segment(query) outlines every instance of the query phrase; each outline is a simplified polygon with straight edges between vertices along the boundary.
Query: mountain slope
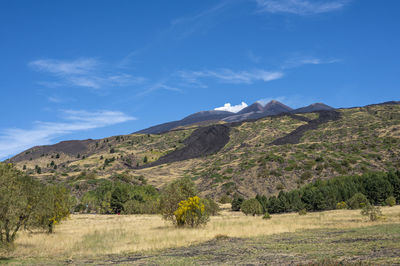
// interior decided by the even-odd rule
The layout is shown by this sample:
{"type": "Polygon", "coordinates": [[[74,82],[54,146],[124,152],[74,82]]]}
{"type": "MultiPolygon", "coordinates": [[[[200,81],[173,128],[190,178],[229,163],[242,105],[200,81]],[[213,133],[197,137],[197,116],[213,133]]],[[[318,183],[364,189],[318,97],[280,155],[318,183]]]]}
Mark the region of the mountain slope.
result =
{"type": "Polygon", "coordinates": [[[334,108],[322,103],[315,103],[308,106],[296,109],[291,111],[291,112],[296,113],[307,113],[319,111],[325,111],[334,110],[334,108]]]}
{"type": "Polygon", "coordinates": [[[264,106],[263,105],[257,102],[245,108],[239,112],[235,115],[227,117],[223,119],[222,120],[226,122],[237,122],[246,120],[257,119],[268,116],[276,115],[278,114],[290,112],[293,109],[277,101],[273,100],[272,100],[264,106]]]}
{"type": "MultiPolygon", "coordinates": [[[[308,113],[288,113],[264,117],[254,121],[244,121],[218,126],[192,127],[160,134],[135,134],[111,137],[99,140],[88,140],[78,159],[77,150],[61,150],[47,145],[45,150],[39,147],[31,148],[26,157],[23,153],[10,159],[18,168],[49,182],[63,182],[80,189],[94,187],[96,179],[115,178],[125,172],[132,176],[146,179],[149,184],[160,187],[177,177],[188,176],[195,180],[203,196],[219,198],[225,195],[232,196],[235,192],[247,196],[254,196],[258,193],[267,195],[276,194],[282,190],[290,190],[300,185],[320,178],[325,179],[344,174],[359,174],[368,171],[386,171],[392,169],[400,169],[400,104],[382,104],[363,107],[308,113]],[[42,168],[39,173],[37,167],[42,168]]],[[[63,146],[56,143],[56,147],[63,146]]]]}
{"type": "Polygon", "coordinates": [[[237,122],[245,120],[256,119],[267,116],[280,114],[292,111],[293,109],[277,101],[273,100],[264,106],[258,102],[251,104],[253,105],[248,106],[237,113],[234,113],[226,111],[219,111],[215,110],[198,112],[188,116],[180,120],[165,123],[150,127],[139,131],[134,133],[149,134],[158,134],[166,132],[177,128],[186,126],[206,121],[216,121],[233,122],[237,122]]]}
{"type": "Polygon", "coordinates": [[[220,120],[226,117],[233,115],[235,113],[225,111],[210,110],[212,111],[203,111],[195,113],[184,118],[180,120],[161,124],[144,129],[135,133],[148,134],[157,134],[166,132],[175,128],[185,126],[196,123],[206,121],[220,120]]]}

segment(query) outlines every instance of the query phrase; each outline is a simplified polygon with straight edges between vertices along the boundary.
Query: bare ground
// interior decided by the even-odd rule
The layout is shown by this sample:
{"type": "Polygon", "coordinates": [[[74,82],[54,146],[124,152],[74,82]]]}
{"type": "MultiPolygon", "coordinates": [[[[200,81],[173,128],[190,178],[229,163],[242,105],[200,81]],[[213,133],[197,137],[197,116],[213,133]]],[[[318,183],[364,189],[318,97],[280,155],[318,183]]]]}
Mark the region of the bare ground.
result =
{"type": "Polygon", "coordinates": [[[245,239],[241,238],[231,238],[221,235],[207,242],[187,247],[169,249],[151,253],[109,256],[98,260],[83,260],[77,261],[71,260],[63,261],[64,264],[110,264],[125,265],[129,264],[142,265],[400,265],[400,228],[399,224],[372,226],[362,228],[342,230],[329,230],[325,229],[311,230],[294,233],[289,233],[245,239]]]}

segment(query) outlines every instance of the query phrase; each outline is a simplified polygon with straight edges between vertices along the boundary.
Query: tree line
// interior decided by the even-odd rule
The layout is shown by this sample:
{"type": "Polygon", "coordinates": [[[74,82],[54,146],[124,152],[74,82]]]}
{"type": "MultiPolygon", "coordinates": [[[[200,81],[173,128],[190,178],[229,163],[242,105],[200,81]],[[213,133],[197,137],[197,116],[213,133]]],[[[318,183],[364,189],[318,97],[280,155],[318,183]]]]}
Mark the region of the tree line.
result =
{"type": "MultiPolygon", "coordinates": [[[[314,211],[332,210],[338,208],[338,206],[347,206],[357,208],[357,204],[364,203],[369,203],[373,205],[386,205],[389,199],[394,199],[396,203],[400,203],[400,171],[391,171],[385,173],[379,172],[369,173],[358,176],[341,176],[326,180],[317,180],[298,189],[292,190],[288,192],[281,191],[278,195],[269,197],[258,195],[255,198],[262,207],[262,212],[271,214],[275,213],[296,212],[301,210],[314,211]]],[[[232,201],[232,208],[238,211],[245,202],[243,198],[237,197],[232,201]]]]}

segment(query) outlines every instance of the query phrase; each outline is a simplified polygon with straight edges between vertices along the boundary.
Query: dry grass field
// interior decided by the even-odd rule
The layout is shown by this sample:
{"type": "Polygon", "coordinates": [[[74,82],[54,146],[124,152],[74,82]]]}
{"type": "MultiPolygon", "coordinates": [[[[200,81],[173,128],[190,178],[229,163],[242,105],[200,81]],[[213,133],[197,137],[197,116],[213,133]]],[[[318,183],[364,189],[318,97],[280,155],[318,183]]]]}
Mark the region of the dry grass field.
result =
{"type": "Polygon", "coordinates": [[[128,256],[132,254],[157,252],[161,250],[197,245],[214,239],[225,238],[246,238],[262,237],[286,233],[304,232],[310,229],[339,229],[360,228],[374,226],[398,225],[400,232],[400,206],[382,208],[383,217],[375,222],[371,222],[361,215],[359,210],[340,210],[311,213],[301,216],[296,213],[272,215],[272,219],[264,220],[260,217],[245,216],[241,213],[228,211],[227,205],[220,215],[212,218],[205,227],[198,229],[179,229],[166,222],[158,215],[74,215],[57,227],[55,234],[50,234],[30,232],[24,232],[20,234],[16,242],[16,250],[3,255],[3,262],[28,264],[33,263],[45,264],[71,260],[86,260],[91,259],[100,260],[106,256],[128,256]]]}

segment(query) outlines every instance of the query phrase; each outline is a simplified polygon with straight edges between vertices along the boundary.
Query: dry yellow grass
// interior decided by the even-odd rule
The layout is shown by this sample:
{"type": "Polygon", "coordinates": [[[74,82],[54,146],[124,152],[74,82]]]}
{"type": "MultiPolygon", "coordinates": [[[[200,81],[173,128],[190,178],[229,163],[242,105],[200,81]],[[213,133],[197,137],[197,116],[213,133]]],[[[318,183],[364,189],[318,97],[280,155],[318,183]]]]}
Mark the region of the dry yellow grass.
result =
{"type": "Polygon", "coordinates": [[[132,215],[128,216],[106,215],[72,215],[70,219],[66,221],[56,228],[56,233],[51,235],[43,233],[32,233],[22,232],[16,241],[17,247],[10,255],[18,258],[39,257],[53,259],[79,257],[91,257],[109,254],[119,254],[184,246],[209,240],[218,235],[225,235],[231,237],[249,237],[318,228],[351,228],[367,226],[374,224],[400,223],[400,206],[390,208],[386,207],[382,209],[384,217],[376,222],[368,222],[365,217],[360,216],[360,210],[339,210],[315,213],[310,213],[304,216],[300,216],[296,213],[276,215],[272,215],[272,219],[264,220],[260,217],[245,216],[240,213],[236,213],[224,210],[220,216],[212,217],[206,227],[198,229],[179,229],[164,221],[157,215],[132,215]]]}

